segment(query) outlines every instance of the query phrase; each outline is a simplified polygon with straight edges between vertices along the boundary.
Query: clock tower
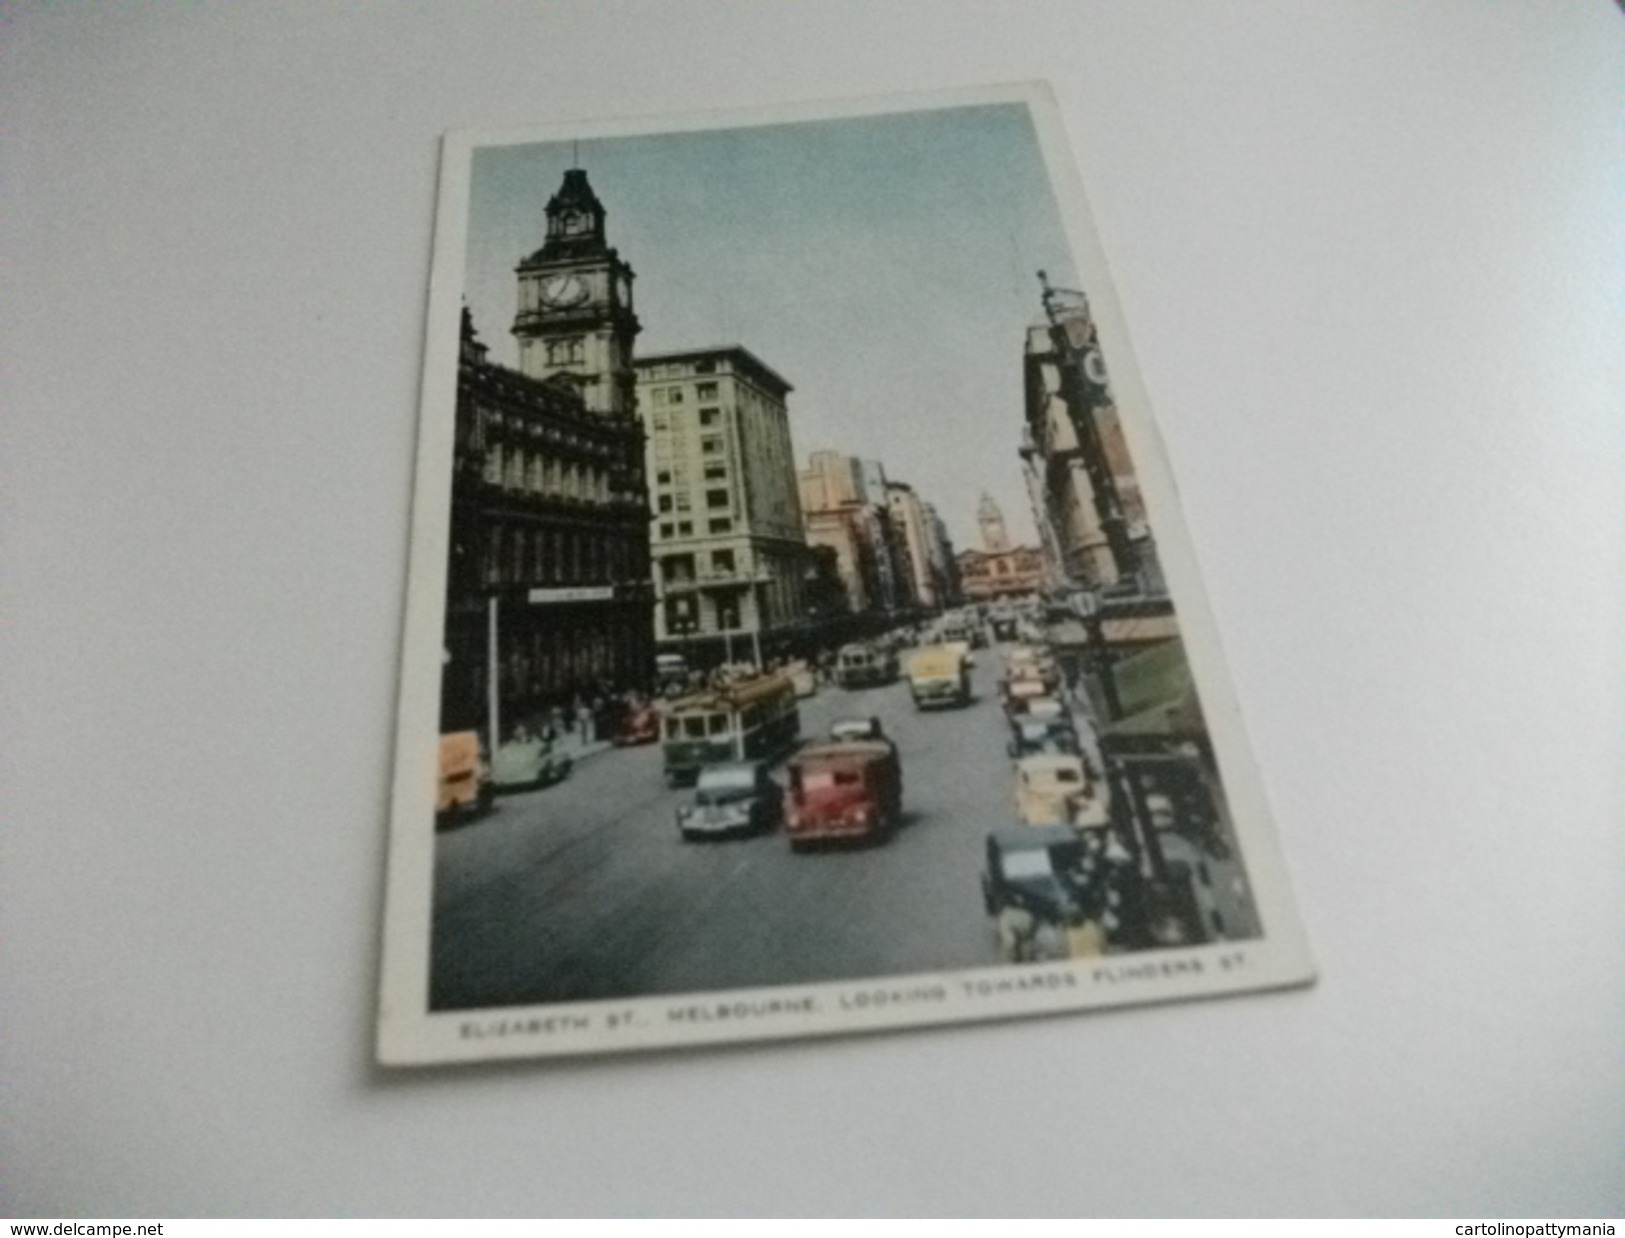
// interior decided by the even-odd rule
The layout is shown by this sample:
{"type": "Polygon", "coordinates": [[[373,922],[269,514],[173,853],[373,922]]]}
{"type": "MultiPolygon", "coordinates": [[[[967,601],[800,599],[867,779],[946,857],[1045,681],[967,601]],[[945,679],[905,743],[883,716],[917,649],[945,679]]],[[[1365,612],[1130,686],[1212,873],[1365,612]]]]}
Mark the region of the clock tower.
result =
{"type": "Polygon", "coordinates": [[[605,241],[605,211],[581,169],[570,169],[546,207],[547,229],[544,245],[517,266],[518,308],[512,331],[518,342],[520,372],[537,379],[563,379],[579,390],[588,411],[611,416],[633,417],[636,381],[632,360],[633,342],[640,329],[632,303],[633,271],[605,241]]]}

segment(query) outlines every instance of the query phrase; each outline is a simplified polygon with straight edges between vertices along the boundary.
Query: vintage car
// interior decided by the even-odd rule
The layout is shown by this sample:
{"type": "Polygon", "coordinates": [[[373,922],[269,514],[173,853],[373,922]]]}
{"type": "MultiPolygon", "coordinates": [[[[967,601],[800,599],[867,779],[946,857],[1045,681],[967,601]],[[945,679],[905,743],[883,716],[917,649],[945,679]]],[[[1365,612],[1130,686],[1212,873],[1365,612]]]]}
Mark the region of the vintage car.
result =
{"type": "Polygon", "coordinates": [[[1097,777],[1084,756],[1075,754],[1042,754],[1020,758],[1015,765],[1015,796],[1017,816],[1027,826],[1063,825],[1078,829],[1100,828],[1109,825],[1108,791],[1105,782],[1097,777]]]}
{"type": "Polygon", "coordinates": [[[672,689],[680,689],[687,681],[689,674],[689,667],[685,656],[678,653],[664,653],[656,655],[656,684],[662,692],[672,689]]]}
{"type": "Polygon", "coordinates": [[[1101,955],[1117,943],[1125,907],[1134,901],[1137,877],[1124,852],[1112,843],[1106,830],[1078,832],[1059,825],[1036,828],[1007,828],[993,831],[986,839],[984,872],[981,880],[984,905],[997,934],[1002,955],[1012,963],[1101,955]]]}
{"type": "Polygon", "coordinates": [[[568,755],[556,751],[550,742],[521,731],[498,747],[492,767],[492,775],[497,793],[508,793],[546,787],[563,780],[571,772],[572,760],[568,755]]]}
{"type": "Polygon", "coordinates": [[[444,827],[482,815],[492,809],[493,791],[489,770],[485,762],[478,733],[473,730],[443,734],[439,740],[436,812],[436,827],[444,827]]]}
{"type": "Polygon", "coordinates": [[[941,706],[955,707],[968,705],[971,700],[970,658],[966,649],[959,644],[927,646],[914,653],[908,663],[907,674],[911,695],[917,709],[926,709],[941,706]]]}
{"type": "Polygon", "coordinates": [[[838,685],[847,689],[882,686],[895,682],[898,675],[898,663],[895,654],[884,645],[859,643],[845,646],[838,653],[835,674],[838,685]]]}
{"type": "Polygon", "coordinates": [[[1050,718],[1036,717],[1029,714],[1011,719],[1011,738],[1007,746],[1008,756],[1017,760],[1028,756],[1047,753],[1058,754],[1082,754],[1079,736],[1069,716],[1065,714],[1050,718]]]}
{"type": "Polygon", "coordinates": [[[1005,679],[1000,686],[1002,706],[1007,717],[1012,718],[1028,712],[1034,700],[1053,699],[1053,686],[1043,679],[1033,678],[1005,679]]]}
{"type": "Polygon", "coordinates": [[[878,717],[871,715],[846,717],[835,720],[831,725],[828,738],[836,741],[873,740],[894,745],[889,737],[885,735],[881,721],[878,717]]]}
{"type": "Polygon", "coordinates": [[[1048,696],[1028,697],[1024,703],[1024,708],[1018,713],[1019,717],[1045,721],[1065,720],[1070,725],[1071,715],[1064,703],[1055,697],[1048,696]]]}
{"type": "Polygon", "coordinates": [[[661,734],[660,712],[650,706],[628,708],[622,715],[612,740],[614,746],[633,746],[658,742],[661,734]]]}
{"type": "Polygon", "coordinates": [[[704,837],[734,836],[770,830],[777,821],[780,809],[780,787],[770,776],[768,763],[760,761],[744,761],[708,765],[700,771],[692,800],[676,809],[676,822],[682,839],[691,841],[704,837]]]}
{"type": "Polygon", "coordinates": [[[814,842],[841,840],[884,840],[894,831],[901,817],[902,782],[901,767],[895,746],[884,740],[828,741],[804,748],[791,759],[784,803],[784,825],[793,850],[802,851],[814,842]]]}
{"type": "Polygon", "coordinates": [[[1058,664],[1046,648],[1030,645],[1016,645],[1008,648],[1004,655],[1004,683],[1024,679],[1039,679],[1045,682],[1053,692],[1058,686],[1061,679],[1058,664]]]}

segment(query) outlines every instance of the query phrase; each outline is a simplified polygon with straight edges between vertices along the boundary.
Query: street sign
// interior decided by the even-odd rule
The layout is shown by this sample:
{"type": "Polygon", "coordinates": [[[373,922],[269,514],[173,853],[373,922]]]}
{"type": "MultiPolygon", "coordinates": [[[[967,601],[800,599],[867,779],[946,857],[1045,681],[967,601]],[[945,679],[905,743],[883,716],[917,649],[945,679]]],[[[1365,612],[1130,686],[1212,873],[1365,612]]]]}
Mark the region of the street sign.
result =
{"type": "Polygon", "coordinates": [[[592,586],[586,587],[539,588],[529,590],[527,597],[530,604],[535,604],[603,601],[614,600],[614,586],[592,586]]]}

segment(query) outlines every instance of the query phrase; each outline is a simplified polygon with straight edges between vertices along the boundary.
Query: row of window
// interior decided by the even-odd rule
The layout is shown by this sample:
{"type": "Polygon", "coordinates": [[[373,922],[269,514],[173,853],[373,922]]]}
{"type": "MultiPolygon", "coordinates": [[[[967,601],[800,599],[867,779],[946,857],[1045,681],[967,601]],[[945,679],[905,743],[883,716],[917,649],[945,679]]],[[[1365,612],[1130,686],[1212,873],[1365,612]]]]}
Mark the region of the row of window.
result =
{"type": "Polygon", "coordinates": [[[564,337],[545,341],[546,365],[558,365],[583,364],[585,359],[585,337],[564,337]]]}
{"type": "MultiPolygon", "coordinates": [[[[675,493],[661,493],[657,499],[657,511],[662,514],[668,513],[674,510],[681,512],[690,510],[690,496],[685,490],[675,493]]],[[[705,494],[706,507],[711,510],[728,509],[731,503],[730,491],[725,488],[708,489],[705,494]]]]}
{"type": "MultiPolygon", "coordinates": [[[[679,415],[666,413],[654,413],[651,418],[651,427],[657,436],[668,435],[675,431],[680,433],[685,427],[685,422],[679,415]]],[[[698,423],[702,428],[717,427],[721,421],[721,409],[716,407],[698,409],[698,423]]]]}
{"type": "Polygon", "coordinates": [[[688,594],[666,599],[663,607],[666,633],[673,636],[690,635],[711,632],[736,631],[741,628],[741,611],[739,599],[735,596],[717,597],[711,607],[711,622],[705,622],[696,595],[688,594]]]}
{"type": "MultiPolygon", "coordinates": [[[[686,468],[680,465],[676,465],[670,470],[658,470],[656,474],[656,484],[661,486],[673,484],[681,486],[687,484],[689,474],[686,468]]],[[[703,470],[704,481],[725,481],[729,475],[726,463],[707,464],[703,470]]]]}
{"type": "Polygon", "coordinates": [[[613,497],[608,469],[556,459],[543,454],[495,444],[486,452],[483,476],[486,482],[512,491],[606,503],[613,497]]]}
{"type": "MultiPolygon", "coordinates": [[[[658,535],[661,540],[669,540],[673,538],[684,538],[694,536],[694,523],[690,521],[662,522],[658,527],[658,535]]],[[[733,522],[731,518],[713,518],[707,522],[707,534],[714,535],[731,533],[733,529],[733,522]]]]}
{"type": "MultiPolygon", "coordinates": [[[[661,561],[662,579],[668,583],[684,583],[696,581],[697,557],[694,553],[665,556],[661,561]]],[[[711,550],[709,557],[710,575],[732,575],[736,570],[736,556],[733,548],[711,550]]]]}
{"type": "MultiPolygon", "coordinates": [[[[604,682],[624,682],[638,671],[638,656],[642,651],[630,632],[614,632],[599,628],[558,631],[547,627],[513,632],[506,637],[500,669],[503,694],[510,700],[559,694],[581,686],[604,682]]],[[[473,662],[475,693],[482,698],[485,690],[485,664],[482,657],[473,662]]]]}
{"type": "Polygon", "coordinates": [[[594,531],[511,528],[500,524],[492,526],[485,543],[481,577],[486,585],[517,584],[607,584],[638,577],[638,554],[631,538],[594,531]]]}
{"type": "MultiPolygon", "coordinates": [[[[649,404],[651,408],[667,408],[680,406],[685,403],[686,393],[683,386],[664,388],[653,388],[648,390],[649,404]]],[[[716,400],[718,396],[718,384],[714,382],[700,382],[693,388],[693,395],[697,402],[716,400]]]]}

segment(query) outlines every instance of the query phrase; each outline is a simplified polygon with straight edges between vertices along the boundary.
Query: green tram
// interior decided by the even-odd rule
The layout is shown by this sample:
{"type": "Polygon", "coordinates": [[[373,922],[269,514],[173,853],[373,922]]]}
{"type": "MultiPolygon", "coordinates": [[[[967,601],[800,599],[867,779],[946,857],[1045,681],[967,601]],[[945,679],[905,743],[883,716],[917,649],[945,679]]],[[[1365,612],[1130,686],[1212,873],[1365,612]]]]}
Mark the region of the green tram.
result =
{"type": "Polygon", "coordinates": [[[793,747],[800,733],[800,721],[793,681],[783,674],[771,674],[740,681],[676,700],[666,708],[663,723],[664,776],[671,787],[694,784],[702,767],[719,762],[774,759],[793,747]]]}

